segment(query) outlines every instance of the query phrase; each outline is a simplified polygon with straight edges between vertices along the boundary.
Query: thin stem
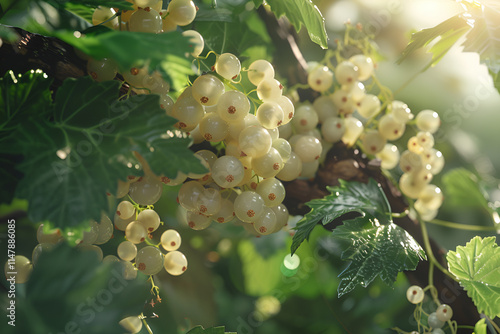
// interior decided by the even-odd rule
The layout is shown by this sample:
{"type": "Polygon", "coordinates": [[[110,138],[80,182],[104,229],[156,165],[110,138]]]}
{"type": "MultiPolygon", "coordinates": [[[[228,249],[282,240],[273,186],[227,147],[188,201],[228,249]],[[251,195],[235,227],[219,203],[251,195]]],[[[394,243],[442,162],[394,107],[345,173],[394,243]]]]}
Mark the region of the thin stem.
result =
{"type": "Polygon", "coordinates": [[[436,259],[432,251],[427,230],[425,223],[425,222],[421,221],[420,224],[424,241],[424,245],[428,256],[430,261],[440,270],[446,275],[450,277],[452,279],[456,281],[455,277],[452,276],[436,259]]]}
{"type": "Polygon", "coordinates": [[[146,320],[144,316],[142,319],[142,321],[147,330],[149,334],[153,334],[153,333],[146,320]]]}
{"type": "Polygon", "coordinates": [[[496,231],[497,229],[496,227],[492,226],[482,226],[463,224],[455,223],[438,219],[434,219],[430,221],[427,221],[432,224],[443,226],[451,228],[464,230],[479,231],[496,231]]]}
{"type": "Polygon", "coordinates": [[[487,316],[486,317],[487,319],[495,329],[497,333],[500,333],[500,328],[492,319],[487,316]]]}

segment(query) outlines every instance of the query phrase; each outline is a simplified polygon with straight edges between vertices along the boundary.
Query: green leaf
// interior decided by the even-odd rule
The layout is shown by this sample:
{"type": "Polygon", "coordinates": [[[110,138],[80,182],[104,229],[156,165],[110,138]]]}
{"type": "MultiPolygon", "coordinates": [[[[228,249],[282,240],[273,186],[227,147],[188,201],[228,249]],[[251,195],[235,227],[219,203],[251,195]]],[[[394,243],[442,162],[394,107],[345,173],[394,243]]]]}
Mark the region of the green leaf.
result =
{"type": "Polygon", "coordinates": [[[488,237],[483,239],[477,235],[467,243],[466,246],[458,246],[455,251],[448,251],[447,258],[449,271],[458,279],[461,286],[466,290],[468,295],[473,301],[479,312],[483,313],[492,318],[500,315],[500,249],[495,242],[496,237],[488,237]]]}
{"type": "Polygon", "coordinates": [[[493,82],[494,86],[499,93],[500,93],[500,72],[498,73],[494,73],[490,70],[489,69],[489,73],[493,80],[493,82]]]}
{"type": "Polygon", "coordinates": [[[50,220],[57,227],[75,226],[88,219],[99,220],[102,210],[107,210],[107,199],[106,192],[115,193],[118,179],[125,180],[128,174],[139,175],[140,171],[133,167],[138,163],[131,150],[137,151],[144,157],[155,174],[175,177],[178,171],[202,173],[206,170],[187,147],[190,142],[189,138],[177,138],[172,127],[176,120],[165,114],[164,110],[159,107],[159,97],[155,95],[141,95],[133,96],[123,101],[117,101],[120,83],[116,81],[96,83],[89,76],[76,79],[67,79],[59,89],[53,107],[54,122],[50,123],[33,117],[25,121],[15,134],[25,158],[19,169],[26,175],[19,183],[16,196],[30,200],[28,213],[32,221],[50,220]]]}
{"type": "Polygon", "coordinates": [[[205,20],[198,22],[198,13],[197,16],[197,22],[196,29],[204,36],[206,48],[219,54],[226,52],[241,55],[250,48],[257,46],[268,46],[270,54],[272,51],[271,40],[264,24],[255,11],[245,11],[244,3],[235,7],[225,3],[222,9],[219,4],[217,9],[206,9],[206,12],[209,17],[205,20]],[[221,21],[218,16],[210,16],[217,10],[221,10],[226,9],[233,15],[221,21]]]}
{"type": "Polygon", "coordinates": [[[470,208],[478,207],[483,208],[488,212],[492,211],[488,205],[488,195],[481,187],[477,176],[471,172],[463,168],[458,168],[450,171],[443,175],[442,181],[444,186],[448,204],[452,206],[470,208]]]}
{"type": "Polygon", "coordinates": [[[19,37],[19,36],[14,29],[10,28],[0,24],[0,39],[2,39],[9,42],[13,42],[17,40],[19,37]]]}
{"type": "Polygon", "coordinates": [[[263,3],[263,0],[253,0],[254,4],[256,8],[260,7],[263,3]]]}
{"type": "Polygon", "coordinates": [[[485,63],[489,70],[498,74],[500,71],[500,39],[498,31],[500,30],[500,7],[498,2],[485,2],[479,11],[476,7],[468,11],[474,22],[473,27],[467,35],[463,45],[464,45],[464,52],[476,52],[479,54],[481,63],[485,63]]]}
{"type": "Polygon", "coordinates": [[[63,6],[67,6],[69,4],[74,4],[84,6],[91,8],[96,8],[99,6],[105,6],[111,8],[116,8],[124,10],[133,10],[133,5],[125,0],[104,0],[106,1],[100,0],[51,0],[54,2],[59,4],[63,6]]]}
{"type": "Polygon", "coordinates": [[[245,291],[248,295],[257,296],[262,296],[271,293],[282,280],[282,274],[280,270],[280,267],[287,252],[283,248],[271,256],[264,258],[256,249],[254,244],[248,240],[244,240],[239,243],[238,247],[238,251],[242,264],[245,291]]]}
{"type": "Polygon", "coordinates": [[[41,255],[26,285],[26,298],[16,296],[16,327],[17,333],[28,333],[39,334],[69,332],[68,328],[74,328],[74,333],[79,330],[83,333],[123,333],[123,328],[117,324],[125,316],[138,315],[143,311],[144,301],[150,295],[145,277],[140,274],[136,280],[128,281],[123,279],[121,271],[121,263],[105,264],[101,263],[95,253],[91,251],[84,251],[61,244],[52,250],[41,255]]]}
{"type": "Polygon", "coordinates": [[[18,154],[17,141],[13,130],[24,123],[27,118],[35,115],[39,117],[47,116],[47,107],[52,101],[49,88],[53,79],[48,79],[45,74],[38,72],[33,73],[29,72],[20,76],[11,72],[7,72],[4,77],[0,79],[0,152],[18,154]]]}
{"type": "Polygon", "coordinates": [[[356,218],[350,221],[345,221],[343,225],[336,228],[332,234],[334,238],[345,242],[348,246],[342,251],[341,259],[351,261],[347,268],[339,275],[341,279],[338,289],[339,297],[351,291],[358,285],[366,287],[378,276],[388,285],[392,285],[396,279],[398,272],[405,270],[414,270],[420,260],[426,258],[424,251],[421,247],[408,232],[393,223],[381,224],[373,215],[367,214],[365,216],[356,218]]]}
{"type": "Polygon", "coordinates": [[[205,329],[201,326],[196,326],[187,332],[186,334],[237,334],[234,332],[225,332],[225,328],[223,326],[219,327],[214,327],[205,329]]]}
{"type": "Polygon", "coordinates": [[[298,33],[301,29],[302,25],[304,25],[308,31],[309,36],[312,41],[320,46],[324,49],[328,48],[324,19],[321,13],[317,7],[311,0],[266,0],[266,3],[270,5],[271,9],[276,17],[286,16],[295,28],[298,33]]]}
{"type": "Polygon", "coordinates": [[[320,222],[324,225],[339,217],[344,214],[351,212],[367,213],[378,219],[381,224],[387,224],[392,222],[390,206],[382,190],[375,180],[371,179],[368,184],[357,182],[346,182],[340,179],[340,186],[336,187],[326,187],[332,194],[320,199],[315,199],[305,204],[312,209],[297,224],[291,249],[292,255],[303,241],[308,238],[313,228],[320,222]]]}
{"type": "Polygon", "coordinates": [[[475,325],[473,334],[487,334],[487,326],[485,322],[485,321],[484,317],[483,319],[479,320],[475,325]]]}
{"type": "Polygon", "coordinates": [[[148,33],[121,31],[110,31],[99,34],[90,34],[84,35],[79,38],[75,37],[72,32],[64,31],[54,33],[54,35],[59,38],[90,56],[97,59],[107,58],[111,58],[116,61],[121,70],[128,70],[135,66],[139,66],[147,62],[150,71],[157,70],[161,72],[164,77],[171,85],[176,90],[180,90],[186,86],[188,75],[193,74],[191,67],[191,61],[184,55],[191,52],[194,46],[189,44],[189,38],[185,37],[179,32],[175,31],[166,33],[154,34],[148,33]]]}
{"type": "Polygon", "coordinates": [[[448,19],[434,27],[425,29],[413,34],[410,42],[404,50],[397,62],[399,64],[419,49],[427,45],[439,37],[441,37],[441,39],[430,51],[434,54],[429,66],[434,65],[438,62],[457,40],[467,32],[470,28],[465,19],[458,15],[448,19]]]}
{"type": "Polygon", "coordinates": [[[0,178],[2,181],[2,186],[0,189],[0,203],[11,203],[14,198],[14,189],[16,189],[18,182],[22,178],[22,174],[16,169],[16,165],[19,161],[19,156],[3,154],[0,157],[0,178]]]}

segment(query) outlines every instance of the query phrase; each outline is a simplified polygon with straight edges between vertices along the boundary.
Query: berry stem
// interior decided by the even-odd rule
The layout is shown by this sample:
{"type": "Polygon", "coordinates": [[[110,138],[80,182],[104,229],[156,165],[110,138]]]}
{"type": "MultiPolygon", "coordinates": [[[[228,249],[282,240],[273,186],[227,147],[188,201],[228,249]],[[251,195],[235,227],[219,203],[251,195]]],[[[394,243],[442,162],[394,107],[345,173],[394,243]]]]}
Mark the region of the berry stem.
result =
{"type": "MultiPolygon", "coordinates": [[[[420,223],[422,234],[424,240],[424,244],[426,251],[427,255],[429,258],[430,263],[429,268],[429,270],[430,274],[433,270],[433,267],[431,267],[431,264],[435,265],[438,269],[455,281],[457,281],[455,277],[449,273],[449,271],[444,268],[436,259],[432,251],[427,230],[426,223],[422,220],[421,219],[420,223]]],[[[429,281],[429,285],[433,285],[433,281],[429,281]]],[[[433,277],[429,274],[430,278],[432,278],[433,277]]]]}
{"type": "Polygon", "coordinates": [[[141,319],[149,334],[153,334],[153,333],[146,320],[146,317],[141,314],[141,318],[143,319],[141,319]]]}
{"type": "Polygon", "coordinates": [[[496,227],[492,226],[483,226],[464,224],[459,223],[455,223],[438,219],[434,219],[430,221],[427,222],[429,223],[455,229],[463,230],[480,231],[496,231],[497,229],[496,227]]]}

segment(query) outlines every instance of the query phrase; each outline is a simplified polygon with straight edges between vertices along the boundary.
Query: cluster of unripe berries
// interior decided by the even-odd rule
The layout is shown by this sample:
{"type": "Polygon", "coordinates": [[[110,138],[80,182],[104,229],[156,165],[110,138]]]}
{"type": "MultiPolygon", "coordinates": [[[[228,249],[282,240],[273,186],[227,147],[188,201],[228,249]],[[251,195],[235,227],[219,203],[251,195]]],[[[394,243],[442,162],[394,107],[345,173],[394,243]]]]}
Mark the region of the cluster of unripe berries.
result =
{"type": "MultiPolygon", "coordinates": [[[[453,315],[453,310],[449,305],[445,304],[440,304],[435,310],[435,311],[427,315],[427,326],[424,326],[425,330],[424,333],[439,334],[443,334],[445,333],[442,329],[446,322],[450,321],[453,315]]],[[[425,295],[424,290],[420,287],[415,285],[408,288],[407,293],[407,298],[409,302],[416,305],[422,303],[424,299],[425,295]]],[[[417,334],[420,332],[413,331],[409,334],[417,334]]]]}
{"type": "Polygon", "coordinates": [[[407,196],[416,200],[414,207],[424,221],[433,219],[442,203],[443,197],[441,190],[430,182],[433,176],[441,171],[444,165],[443,154],[434,148],[434,134],[440,126],[439,114],[431,110],[423,110],[415,116],[404,102],[396,100],[383,102],[375,95],[366,93],[362,81],[368,80],[372,76],[374,69],[372,59],[363,55],[355,55],[348,60],[340,62],[333,71],[327,66],[316,66],[309,73],[308,82],[312,89],[324,93],[311,104],[305,104],[297,108],[294,119],[291,123],[292,127],[288,132],[292,146],[303,136],[315,137],[320,140],[326,151],[333,143],[341,141],[348,146],[358,145],[367,155],[378,158],[381,162],[381,168],[392,169],[399,165],[403,173],[399,181],[401,191],[407,196]],[[400,154],[397,146],[390,143],[401,138],[410,122],[415,124],[418,130],[417,134],[408,140],[408,149],[400,154]]]}
{"type": "MultiPolygon", "coordinates": [[[[177,185],[185,182],[180,189],[178,199],[180,205],[186,210],[187,222],[190,227],[197,230],[207,228],[211,222],[225,223],[236,218],[243,222],[252,224],[256,234],[265,235],[278,231],[288,222],[288,211],[282,203],[285,196],[285,189],[279,179],[288,181],[294,179],[300,174],[301,164],[300,160],[287,141],[279,136],[278,127],[289,122],[294,114],[294,107],[290,99],[282,95],[283,86],[274,77],[274,67],[266,60],[258,60],[252,63],[247,71],[242,71],[239,59],[231,54],[225,53],[218,56],[213,67],[213,73],[201,75],[188,87],[182,93],[174,104],[167,108],[167,113],[178,120],[176,127],[180,130],[190,133],[195,143],[206,141],[223,147],[223,154],[218,155],[208,150],[202,150],[195,153],[208,170],[207,174],[191,175],[179,173],[176,178],[167,180],[166,184],[177,185]],[[234,80],[242,75],[247,75],[249,81],[255,86],[259,102],[255,102],[255,112],[251,113],[251,103],[246,94],[234,88],[234,80]]],[[[322,151],[320,146],[311,159],[317,159],[322,151]]]]}

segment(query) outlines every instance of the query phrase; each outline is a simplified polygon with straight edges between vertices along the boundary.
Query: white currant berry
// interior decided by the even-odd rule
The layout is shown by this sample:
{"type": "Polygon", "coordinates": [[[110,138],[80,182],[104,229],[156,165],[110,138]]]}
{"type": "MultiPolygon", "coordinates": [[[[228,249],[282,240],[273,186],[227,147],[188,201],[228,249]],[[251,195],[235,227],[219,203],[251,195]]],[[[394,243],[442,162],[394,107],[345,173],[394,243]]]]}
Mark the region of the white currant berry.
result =
{"type": "Polygon", "coordinates": [[[224,84],[216,77],[210,74],[206,74],[199,77],[193,82],[192,89],[192,94],[196,101],[205,106],[211,106],[216,104],[220,97],[224,92],[224,84]]]}
{"type": "Polygon", "coordinates": [[[189,211],[193,211],[197,209],[197,201],[200,194],[204,192],[204,187],[197,181],[189,181],[184,183],[179,190],[177,199],[179,204],[184,208],[189,211]]]}
{"type": "Polygon", "coordinates": [[[159,249],[159,248],[152,246],[145,246],[137,252],[135,260],[136,266],[143,274],[148,275],[154,275],[158,273],[162,270],[164,262],[163,255],[159,249]]]}
{"type": "Polygon", "coordinates": [[[256,158],[264,155],[268,152],[271,147],[272,143],[272,139],[268,131],[262,127],[253,125],[247,127],[242,130],[239,136],[239,145],[241,149],[246,155],[256,158]]]}
{"type": "Polygon", "coordinates": [[[275,102],[268,101],[260,105],[257,110],[256,113],[257,118],[262,126],[267,129],[275,129],[283,123],[284,119],[284,113],[281,107],[275,102]]]}
{"type": "Polygon", "coordinates": [[[288,161],[289,157],[290,159],[292,149],[290,144],[286,139],[280,138],[278,138],[272,141],[272,147],[276,149],[280,155],[283,161],[284,162],[288,161]]]}
{"type": "Polygon", "coordinates": [[[255,173],[259,176],[265,178],[270,178],[276,176],[283,167],[284,165],[283,161],[279,153],[275,148],[271,147],[266,154],[261,156],[252,158],[252,168],[255,173]]]}
{"type": "Polygon", "coordinates": [[[429,326],[430,327],[434,329],[443,327],[444,325],[444,321],[439,320],[437,316],[436,312],[432,312],[434,313],[429,314],[427,321],[429,326]]]}
{"type": "Polygon", "coordinates": [[[180,247],[181,243],[181,236],[176,230],[170,229],[163,232],[160,239],[162,246],[168,252],[177,250],[180,247]]]}
{"type": "Polygon", "coordinates": [[[284,204],[280,204],[277,206],[271,207],[271,208],[274,212],[276,216],[276,226],[274,232],[278,232],[279,231],[285,226],[288,224],[289,213],[287,208],[284,204]]]}
{"type": "Polygon", "coordinates": [[[424,150],[421,155],[422,155],[424,161],[429,167],[429,171],[434,175],[438,174],[443,169],[445,162],[443,154],[439,151],[435,149],[432,149],[428,150],[424,150]]]}
{"type": "Polygon", "coordinates": [[[297,140],[292,147],[295,153],[296,153],[303,163],[311,162],[319,159],[321,155],[322,150],[322,146],[320,140],[312,136],[304,135],[297,140]]]}
{"type": "Polygon", "coordinates": [[[194,30],[186,30],[182,32],[182,35],[189,38],[189,45],[194,48],[191,54],[195,58],[199,56],[203,51],[204,47],[204,40],[200,33],[194,30]]]}
{"type": "Polygon", "coordinates": [[[295,114],[292,120],[292,124],[298,133],[302,133],[313,129],[317,126],[318,122],[318,116],[316,112],[312,106],[307,104],[303,104],[295,110],[295,114]]]}
{"type": "Polygon", "coordinates": [[[241,64],[239,59],[234,55],[230,53],[222,53],[218,58],[216,62],[214,67],[216,72],[223,77],[228,80],[235,80],[240,73],[241,69],[241,64]]]}
{"type": "Polygon", "coordinates": [[[176,24],[180,26],[184,26],[190,24],[195,18],[197,10],[195,4],[190,0],[172,0],[169,4],[167,10],[169,14],[168,17],[176,24]]]}
{"type": "Polygon", "coordinates": [[[196,230],[203,230],[209,227],[212,221],[211,217],[205,215],[199,212],[195,211],[189,211],[187,212],[186,213],[186,220],[187,224],[191,229],[196,230]]]}
{"type": "Polygon", "coordinates": [[[418,197],[418,201],[421,201],[428,208],[432,210],[437,210],[442,204],[444,197],[442,192],[440,188],[435,185],[431,184],[428,184],[419,195],[418,197]]]}
{"type": "Polygon", "coordinates": [[[364,127],[361,121],[354,117],[346,117],[344,120],[345,131],[341,139],[347,146],[353,146],[356,142],[359,137],[362,133],[364,129],[364,127]]]}
{"type": "Polygon", "coordinates": [[[282,108],[284,116],[282,125],[287,124],[291,121],[294,116],[295,112],[295,108],[291,100],[287,97],[282,95],[280,98],[275,101],[282,108]]]}
{"type": "Polygon", "coordinates": [[[123,327],[126,331],[128,333],[138,333],[141,331],[143,323],[142,323],[141,319],[137,316],[130,316],[119,321],[119,325],[123,327]]]}
{"type": "Polygon", "coordinates": [[[144,226],[137,221],[134,221],[127,225],[127,226],[125,230],[125,233],[127,240],[135,244],[138,244],[143,242],[146,238],[148,233],[144,226]]]}
{"type": "Polygon", "coordinates": [[[151,209],[145,209],[138,214],[137,219],[141,225],[145,228],[148,233],[151,233],[157,230],[160,225],[160,218],[156,211],[151,209]]]}
{"type": "Polygon", "coordinates": [[[266,206],[271,207],[277,206],[282,203],[285,197],[285,189],[283,185],[280,181],[273,177],[274,178],[268,178],[258,183],[256,191],[263,199],[266,206]]]}
{"type": "Polygon", "coordinates": [[[340,141],[345,132],[345,127],[343,119],[335,116],[328,118],[324,120],[322,125],[321,130],[324,140],[329,143],[334,143],[340,141]]]}
{"type": "Polygon", "coordinates": [[[402,101],[394,100],[389,104],[387,108],[392,115],[393,115],[396,120],[402,123],[407,123],[414,118],[414,116],[411,112],[410,108],[403,102],[402,101]]]}
{"type": "Polygon", "coordinates": [[[309,162],[302,162],[302,170],[300,176],[300,178],[305,179],[310,179],[314,178],[319,167],[319,160],[320,159],[309,162]]]}
{"type": "Polygon", "coordinates": [[[405,124],[397,121],[392,114],[386,114],[379,119],[378,129],[380,134],[388,140],[395,140],[400,138],[404,133],[406,127],[405,124]]]}
{"type": "Polygon", "coordinates": [[[118,25],[119,22],[118,17],[113,17],[115,18],[111,19],[116,13],[114,9],[102,6],[98,6],[95,10],[92,15],[92,24],[95,25],[99,25],[105,22],[107,22],[103,24],[109,28],[114,29],[119,26],[118,25]]]}
{"type": "Polygon", "coordinates": [[[19,284],[26,283],[29,279],[30,276],[33,269],[33,266],[28,258],[24,256],[20,255],[15,255],[13,259],[13,263],[8,261],[5,263],[4,270],[6,277],[12,277],[12,272],[15,272],[14,279],[15,283],[19,284]],[[11,268],[14,267],[14,269],[11,268]]]}
{"type": "Polygon", "coordinates": [[[333,102],[337,108],[339,114],[342,115],[347,115],[352,113],[355,109],[356,104],[352,98],[350,92],[342,89],[337,89],[331,96],[333,102]]]}
{"type": "Polygon", "coordinates": [[[374,95],[370,94],[366,94],[361,100],[357,102],[357,110],[360,115],[367,119],[369,119],[377,115],[380,111],[381,103],[378,97],[374,95]]]}
{"type": "Polygon", "coordinates": [[[265,78],[274,78],[275,72],[273,67],[268,61],[260,59],[253,62],[249,67],[248,78],[251,83],[256,86],[265,78]]]}
{"type": "Polygon", "coordinates": [[[338,112],[337,108],[330,97],[325,95],[322,95],[314,100],[313,105],[313,107],[316,112],[318,116],[318,123],[323,123],[326,119],[330,117],[334,117],[338,116],[338,112]]]}
{"type": "Polygon", "coordinates": [[[133,13],[130,17],[128,24],[129,30],[135,32],[139,32],[158,33],[162,31],[162,26],[163,22],[159,13],[155,10],[149,7],[146,9],[139,9],[133,13]]]}
{"type": "Polygon", "coordinates": [[[435,111],[429,110],[424,110],[420,112],[419,112],[416,117],[416,123],[418,128],[422,131],[426,131],[431,133],[435,133],[438,129],[441,123],[439,116],[435,111]]]}
{"type": "Polygon", "coordinates": [[[276,216],[274,212],[271,208],[264,206],[261,214],[258,219],[254,222],[253,223],[254,229],[261,235],[268,235],[272,233],[273,233],[276,228],[276,225],[277,221],[276,216]]]}
{"type": "Polygon", "coordinates": [[[289,159],[284,163],[283,167],[275,177],[283,181],[291,181],[297,178],[301,174],[302,170],[302,162],[295,152],[292,151],[289,159]]]}
{"type": "Polygon", "coordinates": [[[215,183],[219,186],[225,188],[231,188],[239,184],[242,180],[244,176],[244,168],[241,162],[238,158],[233,156],[226,155],[218,158],[214,163],[212,167],[212,177],[215,183]]]}
{"type": "Polygon", "coordinates": [[[366,152],[373,155],[381,151],[382,151],[386,144],[386,139],[382,136],[381,136],[379,132],[375,130],[368,130],[362,137],[362,144],[366,152]]]}
{"type": "Polygon", "coordinates": [[[234,204],[234,208],[236,216],[241,220],[249,223],[257,221],[257,220],[262,213],[265,206],[262,197],[257,193],[253,191],[245,191],[236,197],[234,204]]]}
{"type": "Polygon", "coordinates": [[[199,123],[199,128],[200,132],[204,139],[210,142],[220,142],[228,135],[229,127],[228,123],[217,114],[215,113],[207,113],[199,123]]]}
{"type": "Polygon", "coordinates": [[[87,64],[87,71],[92,78],[96,81],[99,82],[113,80],[118,72],[118,67],[115,61],[109,58],[105,58],[98,60],[91,58],[87,64]]]}
{"type": "Polygon", "coordinates": [[[217,112],[222,119],[229,123],[233,123],[238,121],[243,120],[250,110],[250,103],[247,97],[242,92],[234,90],[225,92],[221,95],[217,103],[217,112]]]}
{"type": "Polygon", "coordinates": [[[206,216],[210,216],[216,213],[220,210],[222,203],[222,199],[219,190],[212,188],[207,188],[199,195],[197,202],[197,208],[198,212],[206,216]]]}
{"type": "Polygon", "coordinates": [[[187,269],[188,263],[186,258],[184,254],[176,250],[168,253],[164,257],[164,267],[167,272],[171,275],[176,276],[183,274],[187,269]]]}
{"type": "Polygon", "coordinates": [[[417,199],[418,197],[425,187],[427,183],[424,182],[419,176],[419,171],[412,173],[405,173],[400,177],[399,184],[401,191],[407,196],[413,199],[417,199]]]}
{"type": "Polygon", "coordinates": [[[453,311],[451,307],[450,306],[446,304],[442,304],[437,308],[436,313],[438,320],[445,322],[450,320],[451,319],[453,315],[453,311]]]}
{"type": "Polygon", "coordinates": [[[127,201],[123,201],[118,204],[117,208],[116,213],[120,218],[125,220],[130,218],[134,215],[136,211],[134,206],[131,202],[127,201]]]}
{"type": "Polygon", "coordinates": [[[415,153],[408,150],[406,150],[401,154],[400,161],[400,166],[401,170],[405,173],[409,173],[422,168],[423,167],[423,163],[422,159],[420,155],[415,153]]]}
{"type": "Polygon", "coordinates": [[[269,101],[273,101],[279,99],[282,95],[282,91],[283,87],[279,81],[273,78],[269,77],[270,78],[264,78],[257,86],[257,94],[260,100],[265,101],[263,102],[269,101]]]}
{"type": "Polygon", "coordinates": [[[136,257],[137,253],[137,248],[135,244],[130,241],[127,240],[120,243],[117,248],[117,254],[122,260],[127,261],[131,261],[136,257]]]}
{"type": "Polygon", "coordinates": [[[420,144],[418,138],[415,136],[411,136],[413,137],[410,137],[407,143],[407,147],[409,151],[414,153],[416,154],[420,154],[422,153],[424,149],[423,148],[420,144]]]}
{"type": "Polygon", "coordinates": [[[226,223],[234,219],[235,215],[234,209],[234,205],[232,201],[228,199],[222,199],[222,202],[220,210],[212,216],[212,219],[218,223],[226,223]]]}
{"type": "Polygon", "coordinates": [[[433,135],[429,132],[427,132],[419,131],[416,136],[419,144],[424,150],[432,148],[434,145],[434,139],[433,135]]]}
{"type": "Polygon", "coordinates": [[[333,80],[333,72],[326,66],[320,66],[311,70],[308,74],[308,83],[311,88],[312,89],[319,92],[324,92],[328,90],[332,86],[333,80]]]}
{"type": "Polygon", "coordinates": [[[357,74],[358,72],[358,80],[363,81],[367,80],[373,74],[374,68],[374,64],[371,58],[361,54],[360,55],[356,55],[351,57],[348,61],[355,65],[358,69],[357,74]]]}
{"type": "Polygon", "coordinates": [[[398,161],[400,160],[400,154],[398,149],[396,145],[390,144],[386,144],[382,150],[382,151],[376,154],[376,157],[381,160],[381,167],[388,170],[392,169],[398,165],[398,161]]]}
{"type": "Polygon", "coordinates": [[[418,304],[422,302],[424,298],[425,295],[423,290],[420,286],[413,285],[408,288],[406,295],[409,302],[413,304],[418,304]]]}
{"type": "Polygon", "coordinates": [[[338,83],[342,85],[346,84],[350,84],[357,80],[359,75],[358,72],[358,67],[352,63],[348,61],[341,61],[343,62],[339,63],[335,69],[335,77],[338,83]]]}

